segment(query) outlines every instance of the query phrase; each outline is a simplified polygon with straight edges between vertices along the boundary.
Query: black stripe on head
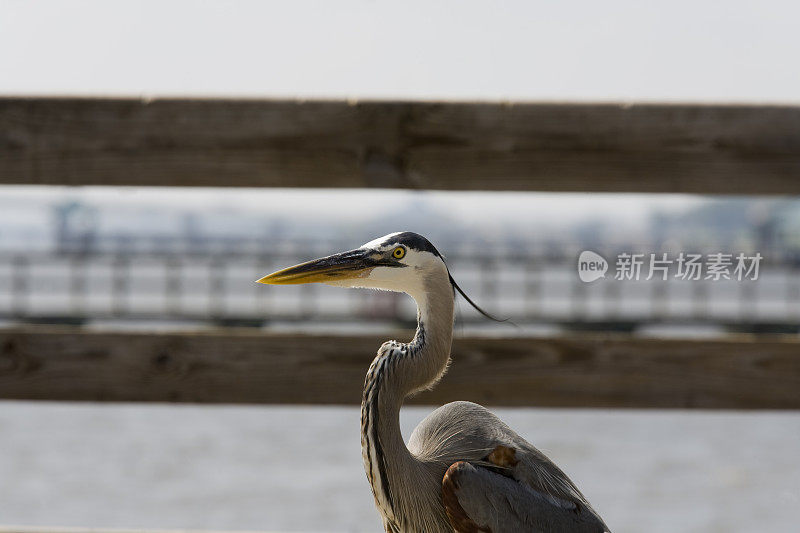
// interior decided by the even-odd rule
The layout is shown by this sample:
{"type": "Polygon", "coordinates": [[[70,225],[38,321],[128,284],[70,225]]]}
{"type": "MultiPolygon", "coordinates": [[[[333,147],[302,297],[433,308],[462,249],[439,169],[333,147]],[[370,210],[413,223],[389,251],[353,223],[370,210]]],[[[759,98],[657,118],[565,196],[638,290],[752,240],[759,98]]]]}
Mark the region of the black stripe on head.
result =
{"type": "Polygon", "coordinates": [[[408,231],[399,233],[388,238],[381,244],[386,245],[396,243],[401,244],[412,250],[429,252],[436,256],[441,258],[441,255],[435,247],[423,236],[413,232],[408,231]]]}
{"type": "MultiPolygon", "coordinates": [[[[383,241],[382,245],[387,245],[397,243],[417,251],[425,251],[431,253],[444,261],[444,259],[430,241],[421,235],[410,231],[405,231],[392,236],[383,241]]],[[[469,298],[465,293],[458,285],[450,274],[448,269],[449,280],[454,289],[464,297],[469,304],[485,317],[498,322],[510,322],[508,318],[504,319],[500,319],[492,315],[485,311],[469,298]]]]}

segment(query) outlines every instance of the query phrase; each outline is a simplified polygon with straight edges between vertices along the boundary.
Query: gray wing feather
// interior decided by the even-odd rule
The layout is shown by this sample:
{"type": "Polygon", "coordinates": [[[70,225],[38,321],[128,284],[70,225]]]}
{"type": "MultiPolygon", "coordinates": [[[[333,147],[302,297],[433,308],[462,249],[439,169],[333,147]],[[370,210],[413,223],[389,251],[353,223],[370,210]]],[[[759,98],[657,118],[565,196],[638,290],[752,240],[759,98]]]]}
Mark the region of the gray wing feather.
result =
{"type": "MultiPolygon", "coordinates": [[[[440,464],[443,472],[456,462],[466,461],[479,470],[473,482],[485,477],[493,483],[508,487],[516,487],[516,491],[509,492],[510,498],[521,504],[524,495],[536,509],[544,509],[545,502],[556,508],[568,509],[562,505],[571,506],[585,516],[588,523],[599,524],[598,528],[585,531],[608,531],[602,520],[568,476],[542,453],[482,406],[469,402],[454,402],[441,407],[429,415],[415,430],[410,439],[409,448],[418,458],[431,464],[440,464]],[[513,463],[504,468],[488,462],[488,456],[498,446],[503,446],[514,450],[513,463]]],[[[486,493],[483,497],[487,504],[493,497],[486,488],[486,493]]],[[[564,531],[584,531],[569,528],[564,531]]]]}
{"type": "Polygon", "coordinates": [[[601,533],[606,531],[604,524],[591,512],[572,501],[565,500],[539,492],[522,483],[483,467],[460,461],[449,469],[443,486],[444,498],[448,513],[456,531],[487,531],[496,532],[601,533]],[[448,502],[447,494],[449,490],[457,500],[457,506],[452,499],[448,502]],[[473,523],[465,527],[465,517],[473,523]],[[461,513],[461,526],[457,524],[461,513]]]}

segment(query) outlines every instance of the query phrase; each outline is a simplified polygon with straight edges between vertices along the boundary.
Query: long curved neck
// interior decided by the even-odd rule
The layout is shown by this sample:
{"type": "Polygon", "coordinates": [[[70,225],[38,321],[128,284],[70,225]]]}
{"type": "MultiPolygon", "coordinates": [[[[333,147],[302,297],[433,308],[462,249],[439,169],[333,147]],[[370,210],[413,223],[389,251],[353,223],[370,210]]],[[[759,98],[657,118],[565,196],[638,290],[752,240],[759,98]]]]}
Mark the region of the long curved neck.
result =
{"type": "Polygon", "coordinates": [[[399,506],[403,506],[397,495],[407,491],[392,490],[399,483],[408,482],[418,465],[404,443],[399,424],[399,411],[404,399],[409,395],[434,385],[447,369],[452,341],[453,325],[453,290],[446,276],[443,282],[426,281],[419,291],[411,293],[418,306],[418,322],[416,334],[410,343],[388,342],[382,346],[367,373],[362,401],[362,452],[366,470],[378,507],[389,522],[401,523],[399,506]]]}

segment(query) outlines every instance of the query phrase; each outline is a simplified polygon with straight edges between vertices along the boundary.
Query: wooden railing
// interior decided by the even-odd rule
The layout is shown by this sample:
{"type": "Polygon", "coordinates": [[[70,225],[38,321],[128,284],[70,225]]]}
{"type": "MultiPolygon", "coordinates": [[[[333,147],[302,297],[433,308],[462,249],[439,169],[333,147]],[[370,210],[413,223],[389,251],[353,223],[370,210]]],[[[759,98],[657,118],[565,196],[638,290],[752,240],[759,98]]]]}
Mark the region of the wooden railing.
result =
{"type": "MultiPolygon", "coordinates": [[[[225,186],[230,187],[370,187],[465,190],[661,192],[729,194],[800,194],[800,107],[779,106],[508,104],[377,102],[0,98],[0,184],[225,186]]],[[[102,333],[47,327],[0,330],[0,397],[12,399],[308,403],[355,403],[370,358],[385,336],[338,337],[282,335],[228,330],[205,333],[102,333]]],[[[452,369],[441,385],[416,400],[435,403],[457,398],[506,405],[751,408],[800,408],[800,347],[797,337],[728,336],[719,340],[660,340],[608,335],[584,335],[561,338],[457,339],[452,369]]]]}
{"type": "Polygon", "coordinates": [[[800,194],[800,106],[555,104],[528,104],[162,99],[0,98],[0,182],[14,184],[272,187],[367,187],[465,190],[653,192],[732,194],[800,194]]]}
{"type": "MultiPolygon", "coordinates": [[[[358,404],[367,367],[380,344],[386,339],[410,337],[410,332],[354,336],[278,334],[238,330],[173,333],[103,333],[48,327],[0,330],[0,398],[33,400],[307,404],[358,404]]],[[[750,336],[733,336],[719,340],[673,340],[633,338],[626,335],[584,334],[566,338],[457,338],[454,343],[451,369],[437,387],[418,396],[413,401],[429,405],[465,398],[489,405],[583,407],[624,407],[774,409],[800,409],[800,340],[796,336],[761,338],[750,336]]]]}

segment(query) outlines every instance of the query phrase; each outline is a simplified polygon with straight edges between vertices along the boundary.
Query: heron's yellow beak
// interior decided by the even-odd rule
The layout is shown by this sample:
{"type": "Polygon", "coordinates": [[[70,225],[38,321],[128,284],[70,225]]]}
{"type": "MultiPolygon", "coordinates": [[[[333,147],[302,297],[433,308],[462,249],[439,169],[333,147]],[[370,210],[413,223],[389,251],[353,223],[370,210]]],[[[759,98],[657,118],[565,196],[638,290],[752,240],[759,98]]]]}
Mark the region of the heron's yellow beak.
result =
{"type": "Polygon", "coordinates": [[[310,261],[280,270],[257,280],[257,283],[279,285],[315,283],[325,283],[333,281],[363,277],[369,275],[373,268],[380,264],[369,250],[356,249],[351,251],[333,255],[310,261]]]}

